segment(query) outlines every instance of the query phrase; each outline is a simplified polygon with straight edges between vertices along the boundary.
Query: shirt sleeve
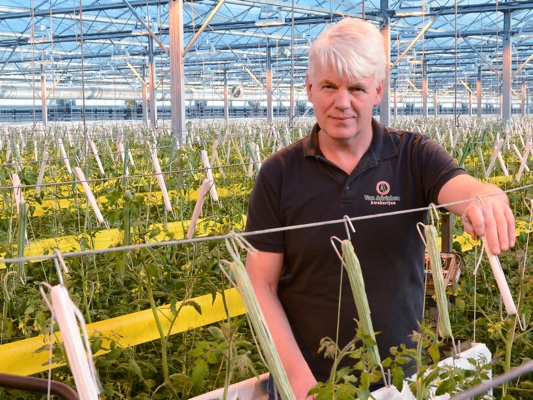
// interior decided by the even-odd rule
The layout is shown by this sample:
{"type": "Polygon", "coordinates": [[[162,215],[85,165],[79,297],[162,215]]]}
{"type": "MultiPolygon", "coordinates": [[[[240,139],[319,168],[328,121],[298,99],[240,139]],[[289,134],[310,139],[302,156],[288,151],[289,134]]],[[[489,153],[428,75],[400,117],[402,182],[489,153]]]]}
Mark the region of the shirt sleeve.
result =
{"type": "MultiPolygon", "coordinates": [[[[246,233],[260,231],[285,227],[281,213],[281,192],[283,175],[282,164],[279,159],[279,155],[275,155],[264,162],[258,174],[249,200],[246,227],[246,233]]],[[[270,252],[284,252],[285,248],[284,244],[285,240],[284,236],[284,232],[280,230],[279,232],[260,233],[247,235],[246,239],[258,250],[270,252]]]]}
{"type": "Polygon", "coordinates": [[[428,203],[438,204],[438,196],[443,186],[451,179],[459,175],[466,174],[465,170],[461,167],[456,162],[443,146],[428,137],[424,135],[420,135],[419,140],[420,143],[418,147],[419,167],[422,173],[422,179],[426,197],[428,203]]]}

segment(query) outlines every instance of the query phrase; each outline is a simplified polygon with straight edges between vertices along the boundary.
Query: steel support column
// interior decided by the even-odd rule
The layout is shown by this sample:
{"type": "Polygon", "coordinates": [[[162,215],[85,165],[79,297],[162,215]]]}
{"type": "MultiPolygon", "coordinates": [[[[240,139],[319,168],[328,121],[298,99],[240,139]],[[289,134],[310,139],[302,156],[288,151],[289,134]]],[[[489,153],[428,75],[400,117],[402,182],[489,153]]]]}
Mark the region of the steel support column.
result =
{"type": "Polygon", "coordinates": [[[183,55],[183,0],[169,0],[169,25],[170,51],[171,112],[171,121],[172,133],[177,139],[178,144],[181,146],[183,142],[183,138],[186,133],[185,116],[185,85],[183,55]]]}
{"type": "Polygon", "coordinates": [[[526,87],[525,80],[523,80],[521,87],[521,115],[524,116],[526,115],[526,87]]]}
{"type": "Polygon", "coordinates": [[[44,127],[46,128],[47,124],[47,105],[46,100],[47,102],[46,89],[46,80],[44,68],[44,63],[41,63],[41,72],[40,76],[41,84],[41,93],[42,115],[42,122],[44,127]]]}
{"type": "Polygon", "coordinates": [[[504,17],[504,26],[502,34],[503,50],[502,73],[502,96],[501,115],[503,121],[509,121],[511,117],[511,67],[512,69],[511,60],[511,31],[510,33],[511,25],[511,11],[507,11],[503,13],[504,17]]]}
{"type": "Polygon", "coordinates": [[[150,116],[150,125],[151,129],[157,129],[157,109],[156,90],[155,67],[153,47],[153,39],[150,35],[148,38],[148,74],[149,94],[150,116]]]}
{"type": "MultiPolygon", "coordinates": [[[[381,27],[381,31],[384,39],[384,43],[386,58],[386,68],[383,91],[383,95],[380,104],[380,122],[387,126],[390,125],[391,114],[390,109],[390,90],[391,88],[390,81],[390,18],[388,12],[384,12],[382,16],[383,18],[383,23],[381,27]]],[[[389,0],[380,0],[380,6],[382,10],[389,10],[389,0]]],[[[396,97],[395,98],[395,116],[396,114],[396,97]]],[[[394,95],[396,96],[396,91],[394,95]]]]}
{"type": "Polygon", "coordinates": [[[227,70],[225,67],[223,76],[224,78],[224,89],[223,93],[224,111],[224,118],[227,123],[229,120],[229,100],[228,85],[227,70]]]}
{"type": "Polygon", "coordinates": [[[273,86],[272,71],[271,52],[271,48],[267,44],[266,53],[266,85],[267,107],[267,123],[272,124],[273,122],[273,86]]]}
{"type": "Polygon", "coordinates": [[[148,126],[148,88],[146,82],[146,68],[143,64],[143,68],[142,95],[142,114],[143,122],[144,126],[148,126]]]}
{"type": "Polygon", "coordinates": [[[477,108],[477,117],[481,117],[482,115],[482,68],[480,64],[478,67],[476,82],[476,88],[477,108]]]}
{"type": "Polygon", "coordinates": [[[422,92],[423,112],[423,116],[426,120],[428,116],[428,87],[427,66],[427,62],[424,58],[422,65],[422,92]]]}

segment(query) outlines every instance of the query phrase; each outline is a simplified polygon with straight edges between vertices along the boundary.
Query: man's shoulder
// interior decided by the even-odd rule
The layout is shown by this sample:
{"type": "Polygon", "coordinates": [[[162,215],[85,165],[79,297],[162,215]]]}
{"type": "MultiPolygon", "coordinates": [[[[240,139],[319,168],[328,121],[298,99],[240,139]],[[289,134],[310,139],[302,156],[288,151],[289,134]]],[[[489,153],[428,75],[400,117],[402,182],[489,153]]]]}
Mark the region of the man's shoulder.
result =
{"type": "Polygon", "coordinates": [[[284,165],[291,164],[295,162],[299,162],[304,159],[304,147],[307,146],[309,137],[307,136],[285,147],[280,148],[269,156],[264,160],[263,165],[271,166],[278,165],[284,165]]]}
{"type": "Polygon", "coordinates": [[[383,134],[389,137],[396,146],[398,150],[405,148],[411,147],[428,146],[440,146],[438,143],[425,134],[420,132],[394,128],[388,127],[384,129],[383,134]]]}

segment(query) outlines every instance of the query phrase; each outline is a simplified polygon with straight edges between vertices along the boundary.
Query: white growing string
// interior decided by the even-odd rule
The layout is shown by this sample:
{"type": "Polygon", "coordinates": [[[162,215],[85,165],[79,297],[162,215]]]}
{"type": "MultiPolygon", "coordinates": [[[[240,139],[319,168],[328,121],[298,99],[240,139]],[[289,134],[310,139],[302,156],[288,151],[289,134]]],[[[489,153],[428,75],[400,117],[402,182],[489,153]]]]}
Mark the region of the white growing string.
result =
{"type": "Polygon", "coordinates": [[[152,163],[155,173],[157,181],[161,190],[164,206],[166,211],[169,212],[175,219],[175,214],[174,214],[168,193],[163,175],[161,170],[159,161],[157,155],[157,150],[154,145],[151,152],[151,159],[152,163]]]}
{"type": "MultiPolygon", "coordinates": [[[[68,270],[59,251],[54,248],[54,260],[59,278],[60,284],[52,287],[45,282],[41,282],[39,288],[44,300],[52,313],[51,321],[52,331],[50,335],[50,352],[52,352],[53,325],[53,320],[56,320],[59,326],[64,344],[69,365],[72,372],[80,400],[97,400],[98,396],[103,390],[100,384],[93,361],[93,357],[83,316],[81,312],[72,301],[69,296],[68,291],[64,285],[60,268],[58,264],[58,259],[67,274],[68,270]],[[44,286],[50,290],[50,298],[44,293],[44,286]],[[80,334],[80,327],[83,335],[83,340],[80,334]]],[[[49,379],[48,390],[48,397],[50,397],[50,381],[49,379]]],[[[51,370],[51,364],[49,367],[49,377],[51,370]]]]}
{"type": "Polygon", "coordinates": [[[109,225],[107,223],[104,219],[101,213],[93,193],[89,186],[81,168],[77,167],[74,167],[74,170],[86,194],[88,200],[92,208],[97,220],[99,224],[104,224],[107,229],[109,229],[109,225]]]}
{"type": "Polygon", "coordinates": [[[212,172],[212,167],[211,167],[207,152],[206,150],[201,150],[200,154],[202,162],[204,165],[206,173],[206,179],[212,182],[212,183],[209,188],[210,194],[213,201],[219,203],[219,199],[217,190],[215,185],[215,181],[212,172]]]}
{"type": "Polygon", "coordinates": [[[196,230],[196,224],[204,203],[205,196],[207,192],[213,183],[213,182],[208,179],[205,179],[199,189],[198,196],[191,219],[186,237],[191,240],[196,230]]]}

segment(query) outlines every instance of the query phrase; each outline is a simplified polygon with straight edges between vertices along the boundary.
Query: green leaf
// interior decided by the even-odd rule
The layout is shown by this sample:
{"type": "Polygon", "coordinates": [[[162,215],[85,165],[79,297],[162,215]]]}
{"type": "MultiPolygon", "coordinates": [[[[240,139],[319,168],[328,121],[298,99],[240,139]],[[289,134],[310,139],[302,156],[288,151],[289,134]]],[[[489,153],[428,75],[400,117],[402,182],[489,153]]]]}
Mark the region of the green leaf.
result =
{"type": "Polygon", "coordinates": [[[171,300],[170,298],[170,309],[172,313],[173,316],[176,316],[178,312],[176,307],[178,300],[176,298],[172,298],[171,300]]]}
{"type": "Polygon", "coordinates": [[[195,348],[191,350],[190,349],[189,354],[190,356],[196,358],[202,356],[204,354],[204,350],[200,348],[195,348]]]}
{"type": "Polygon", "coordinates": [[[102,339],[98,337],[96,337],[91,341],[90,345],[91,349],[93,355],[99,351],[101,349],[102,345],[102,339]]]}
{"type": "Polygon", "coordinates": [[[188,376],[184,374],[180,373],[176,373],[169,376],[168,384],[172,386],[177,392],[182,392],[188,387],[191,385],[191,378],[188,376]]]}
{"type": "Polygon", "coordinates": [[[115,360],[119,358],[122,352],[122,350],[118,347],[116,347],[104,356],[108,360],[115,360]]]}
{"type": "Polygon", "coordinates": [[[401,392],[403,388],[404,380],[405,376],[402,368],[398,366],[391,368],[392,378],[392,383],[396,388],[397,390],[401,392]]]}
{"type": "Polygon", "coordinates": [[[360,386],[361,388],[366,390],[367,389],[370,387],[370,382],[369,375],[366,373],[362,373],[360,378],[361,382],[360,386]]]}
{"type": "Polygon", "coordinates": [[[202,310],[200,305],[195,301],[191,300],[188,300],[183,303],[183,306],[190,306],[194,308],[198,313],[198,314],[202,315],[202,310]]]}
{"type": "Polygon", "coordinates": [[[148,276],[156,278],[160,277],[159,276],[159,270],[156,265],[150,263],[146,263],[145,265],[144,263],[144,268],[148,276]]]}
{"type": "Polygon", "coordinates": [[[140,367],[134,359],[130,358],[128,361],[129,367],[129,369],[142,379],[143,379],[143,377],[142,372],[140,367]]]}
{"type": "Polygon", "coordinates": [[[223,339],[224,337],[222,330],[218,327],[214,326],[210,326],[209,328],[208,326],[208,330],[215,339],[223,339]]]}
{"type": "Polygon", "coordinates": [[[202,359],[197,359],[194,365],[191,376],[193,385],[194,388],[198,388],[203,382],[209,371],[209,367],[206,361],[202,359]]]}
{"type": "Polygon", "coordinates": [[[449,394],[453,393],[456,389],[456,385],[454,381],[450,380],[446,380],[441,383],[440,384],[437,388],[435,394],[437,396],[443,395],[445,394],[449,394]]]}
{"type": "Polygon", "coordinates": [[[207,352],[206,355],[206,359],[209,364],[214,365],[219,363],[219,360],[215,352],[207,352]]]}
{"type": "Polygon", "coordinates": [[[161,229],[160,228],[156,228],[152,230],[149,234],[149,238],[151,239],[160,234],[161,233],[161,229]]]}
{"type": "Polygon", "coordinates": [[[436,344],[429,347],[428,352],[434,364],[437,364],[440,360],[440,353],[439,348],[436,344]]]}

